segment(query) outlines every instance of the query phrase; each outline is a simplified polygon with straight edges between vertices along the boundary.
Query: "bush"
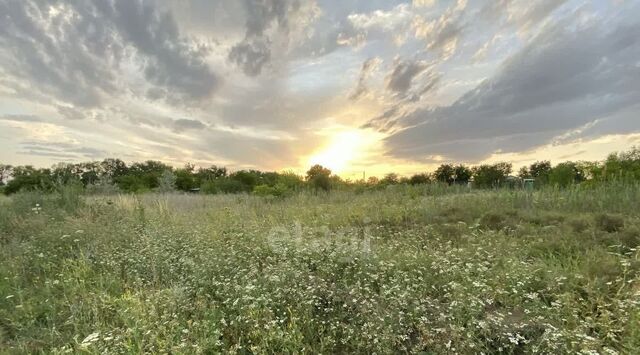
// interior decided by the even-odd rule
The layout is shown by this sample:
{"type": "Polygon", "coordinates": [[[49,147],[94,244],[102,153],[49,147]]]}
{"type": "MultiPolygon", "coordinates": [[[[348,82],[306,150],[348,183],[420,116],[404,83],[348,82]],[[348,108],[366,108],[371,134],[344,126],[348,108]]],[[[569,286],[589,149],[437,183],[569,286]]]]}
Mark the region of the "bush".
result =
{"type": "Polygon", "coordinates": [[[75,212],[79,208],[83,205],[83,200],[82,198],[84,190],[81,183],[75,184],[61,185],[56,188],[56,192],[54,195],[55,202],[58,208],[62,209],[69,213],[75,212]]]}
{"type": "Polygon", "coordinates": [[[635,248],[640,246],[640,229],[634,226],[630,228],[625,228],[625,230],[620,233],[620,243],[625,246],[631,248],[635,248]]]}
{"type": "Polygon", "coordinates": [[[595,224],[597,228],[601,230],[609,233],[618,232],[624,228],[624,219],[620,216],[605,214],[600,214],[595,217],[595,224]]]}
{"type": "Polygon", "coordinates": [[[202,184],[200,192],[207,194],[230,193],[238,193],[246,191],[246,186],[241,182],[237,180],[232,179],[226,177],[210,180],[202,184]]]}
{"type": "Polygon", "coordinates": [[[572,230],[577,233],[581,233],[588,229],[590,226],[590,224],[588,220],[584,218],[573,218],[575,219],[571,219],[568,223],[572,230]]]}
{"type": "Polygon", "coordinates": [[[119,187],[112,182],[108,177],[104,177],[99,179],[95,182],[87,185],[85,190],[87,194],[98,195],[111,195],[119,193],[120,191],[119,187]]]}
{"type": "Polygon", "coordinates": [[[269,186],[265,184],[259,185],[254,188],[253,193],[256,195],[266,197],[264,196],[268,196],[283,197],[290,193],[290,192],[285,185],[279,183],[274,186],[269,186]]]}
{"type": "Polygon", "coordinates": [[[493,213],[489,212],[482,216],[479,222],[479,226],[492,230],[500,230],[506,227],[507,216],[497,213],[493,213]]]}

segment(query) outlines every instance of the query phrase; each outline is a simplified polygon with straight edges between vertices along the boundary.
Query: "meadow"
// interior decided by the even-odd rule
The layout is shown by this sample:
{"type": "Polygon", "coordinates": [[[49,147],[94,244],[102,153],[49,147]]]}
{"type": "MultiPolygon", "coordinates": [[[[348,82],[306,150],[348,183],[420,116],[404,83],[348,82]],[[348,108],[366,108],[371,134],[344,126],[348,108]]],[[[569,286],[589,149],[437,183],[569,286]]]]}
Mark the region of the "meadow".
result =
{"type": "Polygon", "coordinates": [[[245,194],[229,195],[160,194],[84,196],[72,188],[49,194],[25,191],[0,200],[0,353],[106,353],[184,353],[189,354],[340,353],[505,354],[536,353],[632,354],[640,352],[640,186],[631,184],[603,184],[598,186],[535,190],[472,190],[431,185],[393,186],[377,191],[302,192],[282,199],[245,194]]]}

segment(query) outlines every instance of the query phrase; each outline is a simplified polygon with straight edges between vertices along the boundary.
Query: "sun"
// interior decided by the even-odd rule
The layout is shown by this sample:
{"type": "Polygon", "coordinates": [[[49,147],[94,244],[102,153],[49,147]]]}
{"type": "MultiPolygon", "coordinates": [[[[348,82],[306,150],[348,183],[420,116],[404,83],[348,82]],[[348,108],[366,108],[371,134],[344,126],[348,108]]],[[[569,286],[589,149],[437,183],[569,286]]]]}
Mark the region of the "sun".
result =
{"type": "Polygon", "coordinates": [[[320,151],[308,158],[308,166],[319,164],[332,170],[332,172],[337,174],[343,172],[355,161],[362,156],[369,143],[365,133],[358,130],[341,131],[333,135],[327,146],[320,151]]]}

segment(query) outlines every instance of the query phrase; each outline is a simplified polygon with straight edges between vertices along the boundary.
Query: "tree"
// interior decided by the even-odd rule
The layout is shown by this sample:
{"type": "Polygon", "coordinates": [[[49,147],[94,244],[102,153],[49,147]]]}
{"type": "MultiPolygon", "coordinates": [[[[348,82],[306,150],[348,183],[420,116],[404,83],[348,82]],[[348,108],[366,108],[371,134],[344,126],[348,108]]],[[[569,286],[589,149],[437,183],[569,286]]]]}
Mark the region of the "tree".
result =
{"type": "Polygon", "coordinates": [[[119,159],[108,158],[99,163],[103,175],[114,181],[118,178],[127,174],[128,172],[128,167],[123,161],[119,159]]]}
{"type": "Polygon", "coordinates": [[[11,174],[13,168],[11,165],[1,164],[0,165],[0,186],[4,186],[6,183],[8,179],[11,174]]]}
{"type": "Polygon", "coordinates": [[[244,186],[244,191],[252,191],[255,186],[257,186],[261,179],[261,172],[253,170],[241,170],[233,173],[229,175],[230,178],[239,182],[244,186]]]}
{"type": "Polygon", "coordinates": [[[525,166],[524,166],[519,169],[518,176],[519,177],[523,179],[527,179],[531,178],[531,175],[529,171],[529,168],[525,166]]]}
{"type": "Polygon", "coordinates": [[[449,184],[450,185],[454,182],[455,171],[454,167],[450,164],[443,164],[438,167],[434,173],[434,177],[437,181],[449,184]]]}
{"type": "Polygon", "coordinates": [[[471,169],[461,164],[459,165],[458,165],[453,168],[454,179],[454,183],[467,184],[473,175],[473,173],[471,169]]]}
{"type": "Polygon", "coordinates": [[[199,183],[195,174],[194,175],[195,168],[192,164],[186,163],[183,169],[176,169],[175,174],[176,178],[175,185],[178,190],[185,191],[189,191],[196,188],[200,187],[200,183],[199,183]]]}
{"type": "MultiPolygon", "coordinates": [[[[149,160],[141,163],[135,163],[131,165],[126,176],[132,176],[135,178],[127,177],[127,184],[137,180],[133,185],[137,187],[141,185],[146,189],[153,189],[159,187],[159,177],[167,170],[173,171],[173,168],[161,162],[149,160]]],[[[117,180],[120,185],[122,177],[117,180]]]]}
{"type": "Polygon", "coordinates": [[[577,164],[573,162],[565,162],[559,164],[555,167],[551,169],[549,176],[549,183],[555,186],[562,187],[566,187],[570,185],[584,181],[584,177],[583,173],[579,168],[577,164]]]}
{"type": "Polygon", "coordinates": [[[306,179],[316,190],[321,189],[327,191],[330,189],[330,182],[331,170],[320,165],[316,164],[309,169],[306,174],[306,179]]]}
{"type": "Polygon", "coordinates": [[[31,166],[18,166],[13,168],[12,173],[12,179],[5,185],[4,193],[8,195],[14,193],[25,190],[33,190],[52,191],[54,186],[54,181],[53,181],[50,169],[38,169],[31,166]]]}
{"type": "Polygon", "coordinates": [[[279,173],[276,179],[276,184],[284,185],[287,189],[295,191],[301,188],[303,184],[303,180],[301,176],[298,175],[292,171],[286,171],[279,173]]]}
{"type": "Polygon", "coordinates": [[[98,162],[88,162],[79,164],[81,172],[80,179],[82,183],[85,187],[89,185],[96,184],[101,178],[101,168],[98,162]]]}
{"type": "Polygon", "coordinates": [[[529,170],[530,177],[536,179],[536,185],[541,186],[547,184],[549,180],[549,176],[552,170],[552,166],[550,161],[538,161],[530,165],[529,170]]]}
{"type": "Polygon", "coordinates": [[[509,163],[497,163],[492,165],[486,164],[473,168],[474,185],[478,187],[483,188],[487,188],[498,187],[504,184],[512,169],[512,165],[509,163]]]}
{"type": "Polygon", "coordinates": [[[227,176],[227,169],[224,167],[218,167],[213,165],[208,168],[199,168],[196,174],[197,180],[200,186],[204,182],[218,178],[227,176]]]}
{"type": "Polygon", "coordinates": [[[59,163],[52,166],[52,178],[56,183],[61,184],[68,184],[72,182],[77,182],[81,180],[82,169],[80,164],[59,163]]]}
{"type": "Polygon", "coordinates": [[[430,182],[430,178],[428,174],[424,173],[419,173],[412,176],[411,176],[409,180],[409,184],[414,185],[422,184],[426,184],[430,182]]]}
{"type": "Polygon", "coordinates": [[[394,173],[387,173],[380,181],[381,184],[388,185],[394,185],[399,183],[399,178],[398,174],[394,173]]]}
{"type": "Polygon", "coordinates": [[[165,170],[159,178],[158,192],[159,191],[165,193],[174,191],[176,187],[176,175],[170,170],[165,170]]]}

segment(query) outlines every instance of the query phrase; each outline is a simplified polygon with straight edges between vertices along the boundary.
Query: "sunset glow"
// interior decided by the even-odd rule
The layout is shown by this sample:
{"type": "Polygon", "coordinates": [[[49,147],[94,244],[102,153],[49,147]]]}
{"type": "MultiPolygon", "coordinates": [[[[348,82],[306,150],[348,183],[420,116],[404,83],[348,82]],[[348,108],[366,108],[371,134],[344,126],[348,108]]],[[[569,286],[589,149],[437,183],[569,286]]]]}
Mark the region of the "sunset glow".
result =
{"type": "Polygon", "coordinates": [[[350,130],[337,133],[331,137],[328,144],[308,159],[307,165],[310,166],[317,164],[327,167],[335,173],[339,174],[353,167],[353,163],[358,159],[364,156],[367,148],[371,148],[373,142],[370,136],[368,138],[364,132],[356,130],[350,130]]]}

